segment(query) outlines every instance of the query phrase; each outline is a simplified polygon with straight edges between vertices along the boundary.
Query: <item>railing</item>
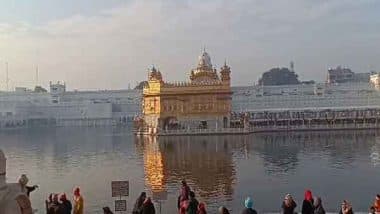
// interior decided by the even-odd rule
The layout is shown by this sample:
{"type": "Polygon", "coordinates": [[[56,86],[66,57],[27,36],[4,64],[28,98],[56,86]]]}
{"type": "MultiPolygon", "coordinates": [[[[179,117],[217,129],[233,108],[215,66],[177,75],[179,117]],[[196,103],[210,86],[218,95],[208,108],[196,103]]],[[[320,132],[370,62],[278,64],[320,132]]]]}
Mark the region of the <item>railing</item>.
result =
{"type": "Polygon", "coordinates": [[[380,124],[376,123],[353,123],[349,124],[345,123],[343,124],[323,124],[315,125],[311,124],[295,125],[288,125],[280,126],[276,125],[264,126],[257,126],[246,128],[228,128],[206,129],[176,129],[166,130],[156,129],[158,130],[150,129],[146,129],[135,130],[135,133],[139,135],[152,135],[167,136],[190,135],[222,135],[245,134],[263,132],[278,132],[301,131],[307,131],[340,130],[365,129],[373,129],[380,128],[380,124]]]}
{"type": "Polygon", "coordinates": [[[240,134],[249,133],[249,131],[248,129],[240,128],[218,128],[216,129],[180,129],[164,130],[160,130],[158,131],[158,135],[203,135],[222,134],[240,134]]]}

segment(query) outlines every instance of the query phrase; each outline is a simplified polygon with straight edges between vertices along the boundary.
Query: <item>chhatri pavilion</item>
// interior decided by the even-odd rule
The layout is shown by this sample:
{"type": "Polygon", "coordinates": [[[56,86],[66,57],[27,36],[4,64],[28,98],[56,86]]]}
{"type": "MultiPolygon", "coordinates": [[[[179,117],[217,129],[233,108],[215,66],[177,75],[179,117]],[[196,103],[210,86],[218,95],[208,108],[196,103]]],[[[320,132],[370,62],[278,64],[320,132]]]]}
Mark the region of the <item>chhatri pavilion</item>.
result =
{"type": "Polygon", "coordinates": [[[142,117],[136,125],[140,133],[149,134],[158,134],[170,130],[182,130],[184,131],[194,129],[209,129],[228,128],[230,123],[231,103],[232,97],[230,72],[230,68],[226,63],[221,68],[219,72],[212,66],[211,59],[208,53],[205,50],[199,57],[197,67],[190,72],[189,81],[185,82],[173,83],[165,82],[162,73],[156,68],[152,67],[149,72],[147,85],[143,88],[142,117]]]}

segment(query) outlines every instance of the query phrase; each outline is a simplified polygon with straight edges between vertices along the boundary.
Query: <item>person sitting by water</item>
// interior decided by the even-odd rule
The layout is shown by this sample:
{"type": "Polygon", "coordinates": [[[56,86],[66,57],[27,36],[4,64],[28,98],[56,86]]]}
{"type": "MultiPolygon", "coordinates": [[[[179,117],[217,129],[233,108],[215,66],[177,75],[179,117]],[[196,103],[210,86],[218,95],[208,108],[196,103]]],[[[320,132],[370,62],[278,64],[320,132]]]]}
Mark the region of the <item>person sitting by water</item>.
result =
{"type": "Polygon", "coordinates": [[[324,214],[326,213],[323,207],[321,198],[320,197],[316,197],[314,205],[314,214],[324,214]]]}
{"type": "Polygon", "coordinates": [[[310,190],[306,190],[305,193],[303,202],[302,207],[302,214],[314,214],[314,202],[313,198],[312,193],[310,190]]]}
{"type": "Polygon", "coordinates": [[[344,200],[341,205],[341,210],[340,208],[339,214],[353,214],[353,210],[351,204],[346,200],[344,200]]]}
{"type": "Polygon", "coordinates": [[[294,211],[297,206],[296,202],[294,201],[292,196],[289,194],[287,194],[284,199],[283,203],[282,204],[282,213],[285,214],[294,214],[294,211]]]}
{"type": "Polygon", "coordinates": [[[249,197],[247,197],[244,204],[245,206],[245,207],[242,212],[242,214],[257,214],[256,210],[253,209],[253,200],[249,197]]]}
{"type": "Polygon", "coordinates": [[[377,194],[373,205],[374,208],[376,213],[380,213],[380,194],[377,194]]]}
{"type": "Polygon", "coordinates": [[[207,214],[206,207],[205,203],[201,202],[200,204],[199,202],[197,214],[207,214]]]}
{"type": "Polygon", "coordinates": [[[155,208],[153,203],[152,202],[150,197],[148,197],[148,199],[147,197],[145,201],[144,201],[142,209],[141,214],[155,214],[155,208]]]}
{"type": "Polygon", "coordinates": [[[103,207],[103,213],[106,214],[113,214],[113,213],[109,207],[103,207]]]}
{"type": "Polygon", "coordinates": [[[146,198],[146,192],[142,192],[138,198],[137,198],[133,209],[132,214],[140,214],[142,209],[143,204],[146,198]]]}
{"type": "Polygon", "coordinates": [[[74,199],[73,197],[74,207],[73,214],[83,214],[84,212],[84,201],[83,197],[80,192],[80,188],[78,187],[77,186],[74,190],[74,199]]]}
{"type": "Polygon", "coordinates": [[[26,193],[28,197],[30,197],[30,193],[37,189],[39,185],[27,186],[27,182],[28,184],[29,180],[25,174],[22,174],[19,179],[18,182],[20,184],[22,192],[26,193]]]}
{"type": "Polygon", "coordinates": [[[60,197],[61,205],[62,209],[61,209],[63,213],[61,214],[71,214],[72,209],[72,205],[70,201],[71,200],[68,200],[65,193],[63,193],[63,195],[62,193],[60,197]]]}
{"type": "Polygon", "coordinates": [[[219,206],[218,213],[219,214],[230,214],[227,208],[223,206],[221,206],[220,208],[219,206]]]}

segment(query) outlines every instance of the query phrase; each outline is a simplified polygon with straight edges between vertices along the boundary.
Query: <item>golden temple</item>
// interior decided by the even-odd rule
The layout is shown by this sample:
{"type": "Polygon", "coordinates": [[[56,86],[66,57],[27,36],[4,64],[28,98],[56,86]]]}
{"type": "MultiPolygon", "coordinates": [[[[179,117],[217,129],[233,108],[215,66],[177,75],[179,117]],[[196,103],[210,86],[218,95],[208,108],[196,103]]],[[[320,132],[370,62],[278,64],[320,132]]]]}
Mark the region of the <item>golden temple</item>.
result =
{"type": "Polygon", "coordinates": [[[190,80],[186,82],[173,83],[165,82],[160,71],[154,67],[151,68],[148,75],[148,82],[143,91],[142,116],[137,125],[140,133],[154,135],[166,130],[180,130],[201,129],[228,128],[230,123],[232,93],[231,88],[230,67],[225,63],[220,69],[219,75],[216,69],[212,66],[211,59],[208,52],[204,51],[199,57],[197,67],[190,72],[190,80]]]}

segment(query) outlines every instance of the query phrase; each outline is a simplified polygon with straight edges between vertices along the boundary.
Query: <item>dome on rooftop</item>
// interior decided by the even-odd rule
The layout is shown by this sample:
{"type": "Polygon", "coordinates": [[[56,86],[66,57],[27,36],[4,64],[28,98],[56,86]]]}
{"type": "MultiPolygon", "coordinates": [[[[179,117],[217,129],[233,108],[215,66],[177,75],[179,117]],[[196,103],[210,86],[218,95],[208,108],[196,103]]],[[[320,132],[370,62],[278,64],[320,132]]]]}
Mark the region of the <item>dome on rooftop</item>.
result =
{"type": "Polygon", "coordinates": [[[204,52],[198,57],[198,67],[205,67],[212,68],[212,66],[211,59],[209,55],[206,51],[202,51],[204,52]]]}

